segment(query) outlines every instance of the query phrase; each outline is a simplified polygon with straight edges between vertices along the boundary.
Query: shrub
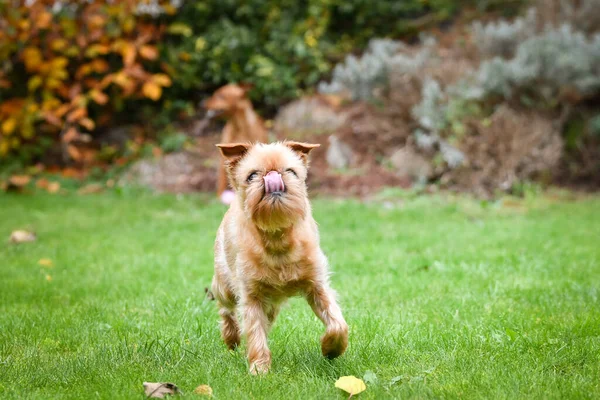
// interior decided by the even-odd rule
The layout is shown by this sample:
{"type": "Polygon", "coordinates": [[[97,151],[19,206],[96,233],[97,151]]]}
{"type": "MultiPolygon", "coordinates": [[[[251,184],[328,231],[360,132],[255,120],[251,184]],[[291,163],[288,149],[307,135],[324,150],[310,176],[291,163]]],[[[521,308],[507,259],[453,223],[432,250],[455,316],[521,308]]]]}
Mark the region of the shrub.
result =
{"type": "Polygon", "coordinates": [[[569,24],[565,24],[558,28],[549,28],[542,33],[528,39],[520,44],[517,48],[515,57],[509,61],[498,58],[483,63],[477,73],[476,84],[481,88],[483,96],[494,95],[501,95],[508,99],[515,93],[528,95],[547,102],[555,102],[559,95],[567,90],[575,90],[577,95],[586,96],[597,94],[600,89],[600,33],[588,39],[582,32],[575,31],[569,24]]]}
{"type": "MultiPolygon", "coordinates": [[[[380,0],[312,0],[305,2],[290,0],[208,0],[200,2],[184,2],[179,12],[170,19],[169,36],[161,48],[174,79],[173,96],[188,97],[192,91],[211,91],[223,83],[244,81],[254,84],[253,98],[263,104],[274,106],[299,95],[302,90],[313,86],[332,70],[332,61],[353,50],[361,47],[372,37],[397,36],[405,32],[414,19],[433,15],[432,21],[438,21],[448,17],[462,5],[483,5],[487,1],[473,0],[467,2],[452,0],[423,1],[419,0],[394,1],[380,0]]],[[[378,57],[385,57],[393,43],[374,41],[369,47],[369,52],[373,57],[361,58],[349,57],[347,66],[339,66],[337,74],[344,75],[343,68],[368,75],[351,87],[357,98],[369,97],[370,82],[377,82],[382,76],[378,57]]],[[[339,85],[334,77],[333,87],[322,85],[324,91],[338,90],[339,85]]],[[[353,79],[355,73],[348,72],[353,79]]]]}
{"type": "Polygon", "coordinates": [[[35,143],[38,147],[42,142],[41,137],[57,138],[59,134],[65,146],[64,156],[78,158],[78,152],[69,144],[81,138],[82,132],[93,132],[98,126],[112,124],[115,113],[127,107],[125,100],[146,98],[157,101],[161,96],[163,88],[172,82],[166,74],[157,72],[155,64],[159,54],[155,44],[161,36],[161,29],[141,15],[135,14],[137,2],[130,0],[106,2],[58,2],[41,0],[33,2],[0,3],[0,57],[3,61],[0,72],[0,156],[21,148],[24,144],[35,143]]]}
{"type": "Polygon", "coordinates": [[[374,39],[369,42],[366,52],[359,58],[349,54],[343,63],[337,64],[333,72],[331,83],[321,82],[318,89],[322,93],[346,93],[354,100],[370,100],[374,98],[377,90],[386,87],[391,73],[400,74],[415,74],[428,61],[430,54],[429,50],[436,42],[432,39],[427,39],[423,50],[415,54],[408,53],[407,48],[400,42],[384,39],[374,39]],[[397,53],[402,49],[405,53],[397,53]]]}
{"type": "Polygon", "coordinates": [[[482,57],[486,58],[495,56],[502,57],[508,57],[513,55],[518,45],[523,41],[536,33],[537,14],[535,9],[531,8],[525,17],[516,18],[513,22],[502,20],[495,22],[484,24],[478,21],[473,23],[472,28],[474,40],[482,57]]]}

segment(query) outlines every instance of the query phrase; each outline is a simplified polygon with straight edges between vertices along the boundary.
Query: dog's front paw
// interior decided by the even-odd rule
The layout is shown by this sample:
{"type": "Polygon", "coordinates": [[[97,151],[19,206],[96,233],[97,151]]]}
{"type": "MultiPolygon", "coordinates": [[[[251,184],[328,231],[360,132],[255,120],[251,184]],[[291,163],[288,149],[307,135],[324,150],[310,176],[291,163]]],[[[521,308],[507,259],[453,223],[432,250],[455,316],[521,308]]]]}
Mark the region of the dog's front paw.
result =
{"type": "Polygon", "coordinates": [[[345,326],[341,328],[334,330],[328,330],[322,338],[321,341],[322,355],[330,359],[336,358],[344,353],[348,345],[348,328],[349,327],[345,326]]]}
{"type": "Polygon", "coordinates": [[[268,373],[270,369],[270,362],[268,361],[256,361],[252,363],[251,362],[249,371],[251,375],[263,375],[268,373]]]}

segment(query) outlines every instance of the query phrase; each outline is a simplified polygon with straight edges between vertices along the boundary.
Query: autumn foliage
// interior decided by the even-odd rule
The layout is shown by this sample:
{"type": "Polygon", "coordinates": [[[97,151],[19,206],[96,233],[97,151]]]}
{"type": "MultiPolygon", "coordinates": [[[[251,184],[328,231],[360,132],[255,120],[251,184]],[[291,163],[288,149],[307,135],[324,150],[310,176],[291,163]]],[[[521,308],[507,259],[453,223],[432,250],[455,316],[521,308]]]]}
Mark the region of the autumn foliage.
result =
{"type": "Polygon", "coordinates": [[[155,20],[136,12],[140,1],[125,0],[93,2],[37,0],[26,5],[24,1],[11,1],[0,3],[0,86],[0,157],[35,141],[38,147],[42,136],[49,138],[48,143],[61,142],[64,156],[75,161],[82,156],[75,143],[86,141],[87,135],[103,125],[109,125],[116,112],[123,110],[129,100],[148,99],[155,101],[161,98],[163,89],[171,85],[171,78],[161,70],[157,45],[164,31],[163,27],[155,20]]]}

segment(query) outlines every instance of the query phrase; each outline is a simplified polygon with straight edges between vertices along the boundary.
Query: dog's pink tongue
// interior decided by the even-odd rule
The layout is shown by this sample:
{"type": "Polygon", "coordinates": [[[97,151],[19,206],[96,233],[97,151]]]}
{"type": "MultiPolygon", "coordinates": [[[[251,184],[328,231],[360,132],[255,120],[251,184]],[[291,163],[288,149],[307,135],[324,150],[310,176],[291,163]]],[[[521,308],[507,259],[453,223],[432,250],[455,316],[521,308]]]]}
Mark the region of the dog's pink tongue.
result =
{"type": "Polygon", "coordinates": [[[275,171],[271,171],[264,176],[265,188],[266,193],[283,192],[285,188],[284,183],[282,179],[281,174],[275,171]]]}

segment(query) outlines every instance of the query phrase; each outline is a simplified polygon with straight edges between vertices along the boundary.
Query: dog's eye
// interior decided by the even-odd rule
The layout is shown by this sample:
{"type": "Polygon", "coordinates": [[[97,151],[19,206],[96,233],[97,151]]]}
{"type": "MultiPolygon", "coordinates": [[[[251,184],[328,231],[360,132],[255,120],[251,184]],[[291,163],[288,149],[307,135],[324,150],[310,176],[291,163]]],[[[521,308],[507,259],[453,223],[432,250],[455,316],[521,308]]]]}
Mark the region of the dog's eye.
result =
{"type": "Polygon", "coordinates": [[[259,172],[255,171],[248,175],[246,182],[250,182],[259,174],[257,173],[259,172]]]}
{"type": "Polygon", "coordinates": [[[298,177],[297,173],[292,169],[288,169],[285,171],[291,173],[295,176],[298,177]]]}

